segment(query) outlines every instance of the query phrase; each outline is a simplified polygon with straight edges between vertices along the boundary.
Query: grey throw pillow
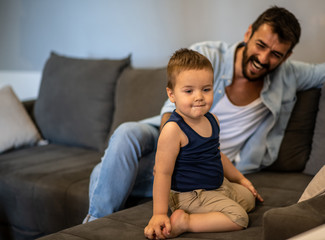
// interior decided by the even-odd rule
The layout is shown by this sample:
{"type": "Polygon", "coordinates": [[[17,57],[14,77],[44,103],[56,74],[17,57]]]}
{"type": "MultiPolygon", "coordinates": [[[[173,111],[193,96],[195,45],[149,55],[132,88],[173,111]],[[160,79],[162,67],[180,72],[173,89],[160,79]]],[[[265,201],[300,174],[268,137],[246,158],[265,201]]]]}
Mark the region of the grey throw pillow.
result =
{"type": "Polygon", "coordinates": [[[325,164],[325,149],[324,145],[325,141],[325,90],[325,83],[322,88],[322,92],[321,97],[319,101],[319,110],[317,116],[314,134],[312,144],[312,148],[309,160],[307,161],[306,166],[304,170],[304,173],[312,175],[315,175],[325,164]]]}
{"type": "Polygon", "coordinates": [[[297,93],[297,100],[289,120],[288,124],[286,128],[284,137],[281,144],[277,159],[271,166],[267,168],[268,170],[279,171],[302,171],[305,166],[310,154],[312,141],[317,113],[318,109],[318,105],[320,93],[320,89],[309,89],[311,90],[302,91],[297,93]]]}
{"type": "Polygon", "coordinates": [[[166,90],[167,78],[166,68],[141,69],[127,68],[122,74],[118,81],[117,86],[115,100],[115,112],[110,135],[121,123],[129,121],[137,121],[160,114],[161,106],[162,108],[164,102],[167,98],[166,90]]]}
{"type": "Polygon", "coordinates": [[[105,147],[105,142],[111,126],[114,109],[114,101],[116,82],[123,69],[130,64],[130,57],[120,60],[98,59],[81,59],[66,57],[51,53],[50,57],[47,61],[43,71],[42,79],[38,98],[36,101],[34,111],[35,119],[44,138],[53,143],[85,147],[103,151],[105,147]]]}

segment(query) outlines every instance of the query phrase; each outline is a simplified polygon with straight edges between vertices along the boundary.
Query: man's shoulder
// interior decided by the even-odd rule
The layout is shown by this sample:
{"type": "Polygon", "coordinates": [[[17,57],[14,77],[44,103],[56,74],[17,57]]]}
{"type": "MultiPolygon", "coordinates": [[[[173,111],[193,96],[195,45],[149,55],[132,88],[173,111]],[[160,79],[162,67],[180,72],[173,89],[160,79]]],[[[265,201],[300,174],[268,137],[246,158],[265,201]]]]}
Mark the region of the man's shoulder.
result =
{"type": "Polygon", "coordinates": [[[230,44],[222,41],[201,41],[203,42],[198,42],[191,45],[190,48],[191,49],[201,52],[204,51],[218,51],[225,52],[231,49],[234,45],[238,45],[238,43],[234,44],[230,44]]]}
{"type": "Polygon", "coordinates": [[[226,74],[222,71],[220,71],[220,68],[225,68],[225,67],[231,71],[232,73],[232,66],[234,62],[234,57],[237,46],[241,43],[230,44],[220,41],[205,41],[203,42],[195,43],[190,47],[191,49],[199,52],[208,58],[211,62],[214,68],[215,69],[219,69],[218,73],[222,74],[226,74]]]}

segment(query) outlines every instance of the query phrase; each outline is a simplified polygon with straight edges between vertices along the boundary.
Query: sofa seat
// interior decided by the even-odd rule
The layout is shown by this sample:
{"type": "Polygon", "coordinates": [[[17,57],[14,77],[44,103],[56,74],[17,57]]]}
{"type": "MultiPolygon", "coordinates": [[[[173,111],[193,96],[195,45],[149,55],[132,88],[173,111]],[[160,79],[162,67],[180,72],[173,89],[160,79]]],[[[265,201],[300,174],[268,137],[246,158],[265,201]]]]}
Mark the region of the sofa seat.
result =
{"type": "Polygon", "coordinates": [[[1,234],[0,239],[30,239],[34,239],[47,233],[55,232],[59,230],[79,224],[87,213],[88,205],[88,197],[89,176],[95,164],[99,162],[102,154],[89,149],[53,144],[43,146],[30,147],[5,153],[0,155],[0,185],[1,193],[0,198],[1,234]],[[9,222],[15,224],[10,227],[5,224],[9,222]]]}
{"type": "MultiPolygon", "coordinates": [[[[249,213],[250,223],[248,228],[244,230],[236,232],[212,233],[184,233],[177,239],[239,239],[246,240],[263,239],[263,217],[264,213],[273,208],[277,208],[284,207],[296,204],[304,190],[312,178],[311,176],[300,173],[290,173],[268,172],[265,171],[246,175],[253,183],[266,202],[257,204],[256,209],[249,213]]],[[[58,239],[63,240],[100,239],[144,239],[143,230],[152,215],[152,201],[109,215],[105,217],[89,223],[76,226],[42,238],[40,240],[51,240],[58,239]]]]}

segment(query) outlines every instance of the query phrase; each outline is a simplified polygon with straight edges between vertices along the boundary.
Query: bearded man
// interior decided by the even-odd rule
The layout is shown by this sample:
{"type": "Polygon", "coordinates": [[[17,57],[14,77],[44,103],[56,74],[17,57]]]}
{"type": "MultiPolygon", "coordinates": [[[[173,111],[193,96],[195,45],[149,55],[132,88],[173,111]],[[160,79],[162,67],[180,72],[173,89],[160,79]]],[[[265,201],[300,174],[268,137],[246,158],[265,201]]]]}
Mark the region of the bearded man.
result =
{"type": "MultiPolygon", "coordinates": [[[[274,6],[262,13],[248,29],[244,37],[244,41],[233,45],[222,42],[203,42],[192,45],[190,48],[204,54],[211,62],[214,69],[214,101],[210,111],[217,116],[220,122],[220,141],[221,151],[227,155],[239,171],[243,173],[258,171],[263,168],[270,165],[276,160],[285,129],[296,100],[296,92],[302,90],[321,86],[325,80],[325,63],[319,64],[311,64],[288,60],[295,46],[299,41],[301,30],[299,22],[293,14],[286,9],[274,6]]],[[[150,119],[135,123],[123,123],[115,132],[111,138],[101,162],[95,168],[91,176],[89,212],[85,222],[104,216],[120,209],[132,190],[138,173],[141,180],[141,189],[137,189],[138,195],[145,196],[152,196],[152,167],[154,163],[154,156],[143,158],[143,156],[155,151],[156,143],[159,133],[159,124],[164,126],[175,106],[168,99],[161,110],[161,118],[150,119]],[[146,161],[142,166],[146,166],[146,169],[139,169],[139,160],[146,161]]]]}

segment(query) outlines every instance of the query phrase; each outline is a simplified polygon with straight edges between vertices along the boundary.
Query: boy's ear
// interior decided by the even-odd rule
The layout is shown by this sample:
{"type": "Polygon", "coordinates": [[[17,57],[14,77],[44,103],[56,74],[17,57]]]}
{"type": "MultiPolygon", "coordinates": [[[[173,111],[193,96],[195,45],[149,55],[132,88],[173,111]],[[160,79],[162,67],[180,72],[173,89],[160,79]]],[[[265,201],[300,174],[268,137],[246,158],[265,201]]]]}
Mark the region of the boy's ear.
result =
{"type": "Polygon", "coordinates": [[[169,100],[173,103],[175,103],[175,98],[174,97],[173,90],[167,87],[166,90],[169,100]]]}

